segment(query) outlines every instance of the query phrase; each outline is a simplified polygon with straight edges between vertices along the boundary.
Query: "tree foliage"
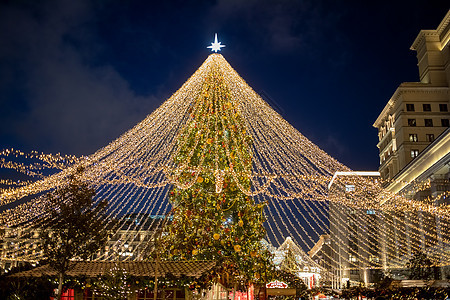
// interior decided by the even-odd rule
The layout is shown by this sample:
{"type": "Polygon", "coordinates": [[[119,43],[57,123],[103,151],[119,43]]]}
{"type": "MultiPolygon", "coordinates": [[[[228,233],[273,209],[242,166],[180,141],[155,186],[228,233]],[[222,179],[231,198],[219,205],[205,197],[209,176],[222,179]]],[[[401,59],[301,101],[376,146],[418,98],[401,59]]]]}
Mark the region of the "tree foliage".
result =
{"type": "Polygon", "coordinates": [[[419,280],[420,279],[425,280],[430,279],[433,274],[433,265],[431,261],[425,253],[421,251],[417,251],[410,259],[407,265],[408,268],[410,272],[409,277],[411,279],[415,279],[419,280]]]}
{"type": "Polygon", "coordinates": [[[295,289],[303,291],[307,289],[306,285],[302,279],[296,275],[288,271],[283,270],[279,269],[281,270],[275,270],[272,275],[272,279],[270,280],[276,280],[284,282],[288,285],[289,288],[295,288],[295,289]]]}
{"type": "Polygon", "coordinates": [[[116,265],[107,272],[107,273],[101,276],[95,281],[94,286],[94,293],[100,297],[105,300],[127,300],[129,296],[136,292],[136,288],[130,284],[130,277],[127,273],[126,270],[122,269],[117,265],[116,265]]]}
{"type": "Polygon", "coordinates": [[[288,248],[286,252],[283,260],[280,265],[280,269],[290,273],[293,274],[295,274],[300,271],[299,265],[295,256],[295,254],[292,250],[291,248],[288,248]]]}
{"type": "Polygon", "coordinates": [[[270,254],[261,243],[266,233],[264,226],[263,203],[255,203],[253,199],[242,192],[243,189],[251,191],[249,175],[252,167],[251,137],[247,134],[237,103],[233,102],[219,67],[211,66],[195,105],[191,109],[190,118],[178,141],[178,149],[174,156],[174,162],[177,167],[174,176],[180,184],[174,187],[170,194],[170,201],[173,206],[171,221],[166,229],[169,234],[162,237],[162,258],[174,260],[213,260],[217,262],[216,273],[221,275],[221,283],[228,284],[234,279],[234,283],[243,284],[260,281],[266,276],[265,271],[270,263],[270,254]]]}
{"type": "Polygon", "coordinates": [[[50,277],[45,276],[37,277],[19,277],[11,276],[12,274],[32,269],[33,267],[30,263],[24,263],[26,265],[12,268],[7,274],[0,275],[0,299],[12,300],[27,299],[34,299],[38,300],[43,299],[49,299],[52,294],[54,288],[50,277]]]}
{"type": "Polygon", "coordinates": [[[60,285],[57,291],[61,292],[61,284],[64,276],[70,265],[70,260],[75,258],[83,260],[91,256],[106,243],[107,237],[104,214],[107,206],[107,201],[103,200],[94,206],[93,199],[95,192],[89,185],[81,180],[81,176],[84,172],[84,168],[78,168],[76,172],[69,177],[67,184],[47,195],[48,215],[43,227],[43,232],[42,245],[45,258],[51,267],[56,270],[59,276],[60,285]]]}

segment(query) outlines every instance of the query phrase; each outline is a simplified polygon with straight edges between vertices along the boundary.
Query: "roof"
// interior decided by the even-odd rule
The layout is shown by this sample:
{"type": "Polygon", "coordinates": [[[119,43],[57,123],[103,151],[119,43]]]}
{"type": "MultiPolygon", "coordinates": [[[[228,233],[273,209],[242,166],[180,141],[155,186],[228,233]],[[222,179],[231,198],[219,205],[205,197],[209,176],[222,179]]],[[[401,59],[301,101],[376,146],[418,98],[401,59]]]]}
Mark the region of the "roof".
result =
{"type": "Polygon", "coordinates": [[[328,189],[330,189],[333,183],[337,176],[374,176],[372,177],[380,176],[380,172],[376,171],[336,171],[328,185],[328,189]]]}
{"type": "Polygon", "coordinates": [[[449,87],[430,86],[430,84],[418,82],[403,82],[397,88],[377,118],[373,125],[373,127],[377,128],[382,125],[384,121],[390,113],[391,108],[395,106],[396,103],[402,95],[409,93],[447,93],[449,87]]]}
{"type": "MultiPolygon", "coordinates": [[[[65,275],[73,277],[78,276],[96,277],[97,276],[107,274],[111,269],[116,268],[123,269],[130,275],[140,277],[151,277],[155,276],[156,265],[155,262],[149,262],[97,261],[77,261],[72,263],[70,268],[65,275]]],[[[194,277],[198,277],[215,266],[215,261],[174,261],[166,262],[164,261],[159,263],[158,276],[164,276],[170,273],[171,274],[178,277],[184,275],[194,277]]],[[[12,274],[13,277],[40,277],[44,275],[52,276],[56,276],[56,271],[47,264],[30,270],[12,274]]]]}
{"type": "Polygon", "coordinates": [[[327,234],[322,234],[319,238],[318,242],[312,247],[310,251],[308,251],[308,255],[312,258],[315,255],[322,249],[323,245],[324,244],[326,240],[330,240],[330,236],[327,234]]]}
{"type": "Polygon", "coordinates": [[[393,287],[403,287],[407,288],[418,287],[429,287],[442,288],[446,288],[450,287],[450,281],[448,280],[393,280],[390,286],[393,287]]]}
{"type": "Polygon", "coordinates": [[[423,40],[426,35],[434,35],[438,37],[442,42],[441,41],[442,46],[445,46],[449,39],[449,32],[448,28],[450,23],[450,8],[449,10],[444,17],[441,22],[435,30],[421,30],[416,38],[410,48],[412,50],[417,50],[419,43],[423,40]]]}
{"type": "MultiPolygon", "coordinates": [[[[281,252],[285,252],[289,249],[291,249],[297,257],[299,256],[301,257],[301,261],[296,261],[296,264],[302,268],[306,267],[310,268],[314,268],[314,267],[321,271],[323,268],[312,259],[293,241],[291,237],[287,237],[283,243],[278,247],[277,251],[281,252]]],[[[283,256],[283,261],[285,258],[285,256],[283,256]]]]}

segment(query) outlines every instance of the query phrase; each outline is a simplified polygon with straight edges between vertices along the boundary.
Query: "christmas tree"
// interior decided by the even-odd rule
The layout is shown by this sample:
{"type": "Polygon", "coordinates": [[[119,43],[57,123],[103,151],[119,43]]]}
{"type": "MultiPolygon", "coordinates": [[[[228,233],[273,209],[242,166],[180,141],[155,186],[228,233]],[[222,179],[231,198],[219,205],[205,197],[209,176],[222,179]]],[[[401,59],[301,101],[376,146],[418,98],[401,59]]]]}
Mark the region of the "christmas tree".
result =
{"type": "Polygon", "coordinates": [[[179,184],[170,191],[170,201],[173,207],[171,220],[165,230],[169,233],[163,236],[161,241],[164,258],[175,260],[217,260],[218,272],[224,281],[245,284],[262,280],[270,260],[269,252],[262,246],[261,241],[265,236],[263,209],[264,203],[255,204],[251,196],[246,195],[243,191],[251,191],[250,175],[252,164],[251,138],[247,133],[238,106],[237,100],[231,96],[230,91],[224,80],[224,75],[220,67],[220,58],[211,63],[195,102],[190,109],[189,119],[178,140],[177,152],[174,158],[177,167],[173,175],[179,184]]]}
{"type": "Polygon", "coordinates": [[[282,262],[281,261],[280,269],[287,272],[292,274],[297,275],[300,270],[299,265],[296,258],[294,253],[291,248],[288,247],[285,253],[285,256],[282,262]]]}

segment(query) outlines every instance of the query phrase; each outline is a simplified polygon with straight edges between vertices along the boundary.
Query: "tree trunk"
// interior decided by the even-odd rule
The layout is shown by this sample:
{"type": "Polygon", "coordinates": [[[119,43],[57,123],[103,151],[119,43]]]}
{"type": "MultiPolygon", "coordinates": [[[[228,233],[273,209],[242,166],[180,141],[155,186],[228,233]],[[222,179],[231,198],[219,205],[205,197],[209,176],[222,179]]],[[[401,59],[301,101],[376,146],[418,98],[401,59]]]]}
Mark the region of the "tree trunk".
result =
{"type": "Polygon", "coordinates": [[[59,300],[61,299],[62,292],[63,280],[64,275],[61,271],[59,274],[59,279],[58,286],[57,295],[56,299],[59,300]]]}
{"type": "Polygon", "coordinates": [[[155,276],[154,291],[153,300],[155,300],[157,299],[158,285],[158,280],[159,262],[159,256],[157,251],[157,255],[155,263],[155,276]]]}
{"type": "Polygon", "coordinates": [[[234,283],[233,287],[233,291],[232,300],[235,300],[236,299],[236,295],[237,283],[234,283]]]}
{"type": "Polygon", "coordinates": [[[155,275],[155,279],[154,292],[153,299],[155,300],[157,299],[158,283],[158,279],[157,275],[155,275]]]}

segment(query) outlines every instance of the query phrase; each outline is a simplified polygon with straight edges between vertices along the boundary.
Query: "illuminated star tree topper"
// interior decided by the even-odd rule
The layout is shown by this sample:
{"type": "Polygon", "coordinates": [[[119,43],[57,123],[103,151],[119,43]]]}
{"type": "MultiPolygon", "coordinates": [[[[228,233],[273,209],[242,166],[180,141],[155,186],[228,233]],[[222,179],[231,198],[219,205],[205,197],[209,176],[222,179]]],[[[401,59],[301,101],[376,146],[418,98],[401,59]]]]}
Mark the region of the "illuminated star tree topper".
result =
{"type": "Polygon", "coordinates": [[[212,45],[207,47],[207,48],[211,48],[211,50],[215,52],[220,51],[222,47],[225,47],[225,45],[221,45],[221,42],[218,42],[217,33],[215,35],[215,39],[213,43],[210,44],[212,45]]]}

